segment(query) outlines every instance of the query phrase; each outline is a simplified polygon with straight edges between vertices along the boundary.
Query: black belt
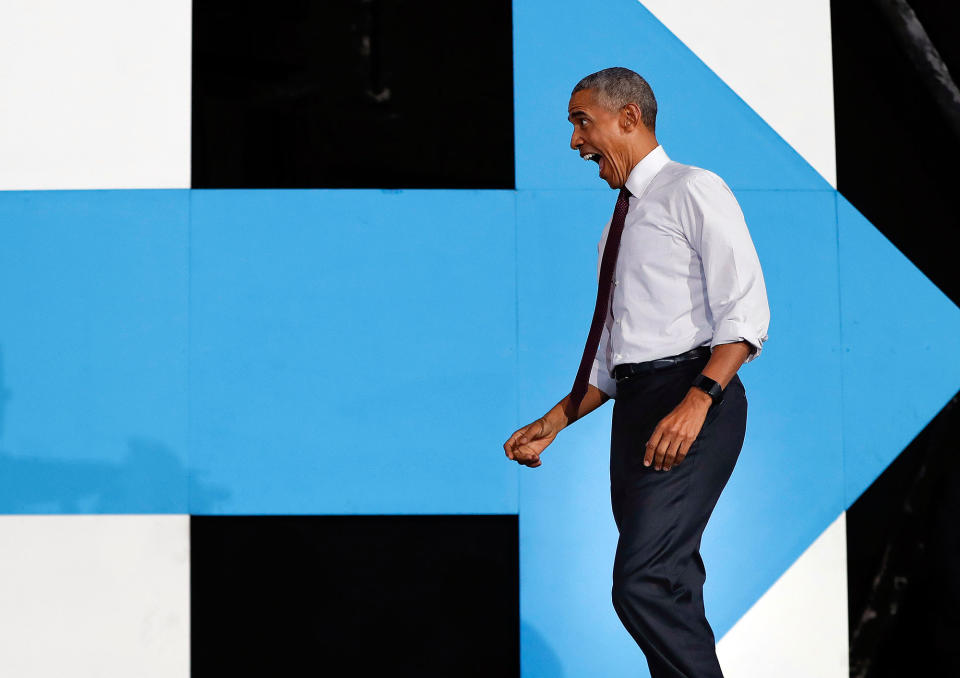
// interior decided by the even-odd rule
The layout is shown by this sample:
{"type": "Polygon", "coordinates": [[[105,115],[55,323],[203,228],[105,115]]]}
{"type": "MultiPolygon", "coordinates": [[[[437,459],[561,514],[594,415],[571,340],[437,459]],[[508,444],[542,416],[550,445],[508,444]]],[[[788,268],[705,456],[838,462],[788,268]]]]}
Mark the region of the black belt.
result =
{"type": "Polygon", "coordinates": [[[616,365],[613,371],[613,375],[617,383],[628,377],[640,374],[649,373],[661,369],[673,366],[682,362],[711,356],[711,350],[709,346],[700,346],[677,355],[636,363],[627,363],[616,365]]]}

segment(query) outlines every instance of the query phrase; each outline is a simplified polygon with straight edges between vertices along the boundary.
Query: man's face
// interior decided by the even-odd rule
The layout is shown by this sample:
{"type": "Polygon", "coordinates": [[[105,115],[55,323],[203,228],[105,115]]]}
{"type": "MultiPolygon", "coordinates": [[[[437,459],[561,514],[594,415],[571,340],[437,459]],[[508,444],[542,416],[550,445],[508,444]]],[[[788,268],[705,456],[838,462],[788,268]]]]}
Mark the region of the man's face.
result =
{"type": "Polygon", "coordinates": [[[578,151],[582,158],[598,162],[600,176],[613,188],[622,188],[629,173],[625,156],[626,144],[625,132],[620,123],[620,112],[607,110],[596,101],[594,90],[586,89],[574,93],[571,97],[568,108],[568,119],[574,126],[570,147],[578,151]]]}

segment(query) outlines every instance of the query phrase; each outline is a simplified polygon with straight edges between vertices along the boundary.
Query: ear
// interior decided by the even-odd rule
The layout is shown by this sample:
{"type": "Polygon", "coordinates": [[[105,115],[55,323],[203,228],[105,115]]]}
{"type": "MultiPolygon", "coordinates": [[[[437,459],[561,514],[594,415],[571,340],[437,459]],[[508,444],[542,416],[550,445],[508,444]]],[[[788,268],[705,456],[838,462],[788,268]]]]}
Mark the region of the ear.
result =
{"type": "Polygon", "coordinates": [[[620,126],[623,132],[633,132],[638,126],[643,125],[641,111],[639,107],[636,103],[631,102],[622,107],[620,113],[620,126]]]}

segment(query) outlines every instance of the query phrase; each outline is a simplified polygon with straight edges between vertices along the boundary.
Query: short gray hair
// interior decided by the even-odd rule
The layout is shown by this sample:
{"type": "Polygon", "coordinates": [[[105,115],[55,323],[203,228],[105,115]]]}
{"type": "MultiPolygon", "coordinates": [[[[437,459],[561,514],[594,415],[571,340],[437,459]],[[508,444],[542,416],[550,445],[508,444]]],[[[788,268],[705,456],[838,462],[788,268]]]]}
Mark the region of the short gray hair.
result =
{"type": "Polygon", "coordinates": [[[574,88],[571,95],[581,90],[590,89],[595,90],[599,103],[610,111],[618,111],[629,103],[636,103],[640,109],[642,121],[651,132],[655,131],[657,103],[650,85],[643,77],[628,68],[620,67],[611,67],[599,71],[582,78],[574,88]]]}

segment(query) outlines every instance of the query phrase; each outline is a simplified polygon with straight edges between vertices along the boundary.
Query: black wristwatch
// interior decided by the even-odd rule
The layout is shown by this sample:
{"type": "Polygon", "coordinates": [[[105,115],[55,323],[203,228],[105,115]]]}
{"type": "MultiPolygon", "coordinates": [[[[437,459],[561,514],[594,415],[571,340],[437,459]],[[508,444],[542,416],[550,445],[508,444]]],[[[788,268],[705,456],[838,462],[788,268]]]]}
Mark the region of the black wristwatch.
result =
{"type": "Polygon", "coordinates": [[[718,382],[701,373],[693,379],[692,385],[699,388],[707,393],[713,401],[711,406],[719,404],[723,399],[723,389],[718,382]]]}

